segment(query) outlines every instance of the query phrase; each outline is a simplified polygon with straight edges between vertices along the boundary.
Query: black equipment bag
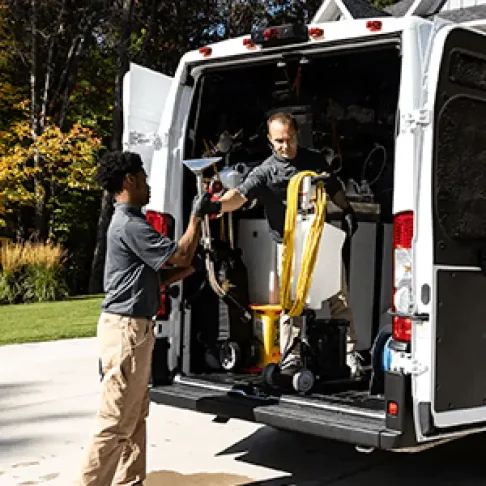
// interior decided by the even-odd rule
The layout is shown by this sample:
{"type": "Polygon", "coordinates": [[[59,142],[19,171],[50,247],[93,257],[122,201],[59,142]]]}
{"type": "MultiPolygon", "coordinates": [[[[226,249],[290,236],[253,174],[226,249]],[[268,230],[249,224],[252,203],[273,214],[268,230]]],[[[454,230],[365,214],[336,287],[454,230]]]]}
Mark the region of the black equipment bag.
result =
{"type": "Polygon", "coordinates": [[[232,304],[229,299],[220,299],[219,304],[219,326],[218,341],[228,340],[233,341],[241,345],[247,344],[252,339],[252,326],[251,319],[248,323],[242,315],[242,308],[248,313],[250,301],[249,296],[247,270],[242,259],[242,254],[240,249],[231,249],[228,247],[224,247],[217,252],[217,258],[215,263],[216,271],[216,277],[223,290],[228,293],[231,300],[239,304],[240,308],[232,304]]]}

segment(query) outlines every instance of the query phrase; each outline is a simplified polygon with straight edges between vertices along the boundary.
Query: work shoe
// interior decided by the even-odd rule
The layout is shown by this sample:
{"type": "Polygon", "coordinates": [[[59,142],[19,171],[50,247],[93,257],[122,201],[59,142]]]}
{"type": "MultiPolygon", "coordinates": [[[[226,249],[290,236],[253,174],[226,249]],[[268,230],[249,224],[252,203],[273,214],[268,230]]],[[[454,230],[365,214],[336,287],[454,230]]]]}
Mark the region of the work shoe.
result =
{"type": "Polygon", "coordinates": [[[347,354],[346,364],[350,368],[351,376],[354,379],[362,377],[365,373],[363,365],[364,361],[361,355],[358,352],[354,351],[347,354]]]}

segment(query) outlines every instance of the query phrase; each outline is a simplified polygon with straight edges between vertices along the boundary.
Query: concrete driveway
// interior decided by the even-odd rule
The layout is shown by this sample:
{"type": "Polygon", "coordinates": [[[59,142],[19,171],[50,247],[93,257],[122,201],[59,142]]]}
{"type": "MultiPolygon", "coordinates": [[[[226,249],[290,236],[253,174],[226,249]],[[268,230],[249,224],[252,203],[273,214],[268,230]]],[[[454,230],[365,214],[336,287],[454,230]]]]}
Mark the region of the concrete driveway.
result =
{"type": "MultiPolygon", "coordinates": [[[[357,453],[352,446],[291,434],[235,420],[225,424],[215,424],[209,416],[152,404],[149,426],[149,475],[146,486],[228,486],[242,484],[269,486],[322,486],[326,485],[357,486],[388,484],[395,486],[484,485],[486,481],[484,436],[477,436],[450,443],[419,454],[375,453],[368,455],[357,453]]],[[[99,391],[96,342],[93,338],[49,343],[19,345],[0,347],[0,486],[22,485],[69,486],[79,466],[82,450],[93,422],[99,391]]]]}

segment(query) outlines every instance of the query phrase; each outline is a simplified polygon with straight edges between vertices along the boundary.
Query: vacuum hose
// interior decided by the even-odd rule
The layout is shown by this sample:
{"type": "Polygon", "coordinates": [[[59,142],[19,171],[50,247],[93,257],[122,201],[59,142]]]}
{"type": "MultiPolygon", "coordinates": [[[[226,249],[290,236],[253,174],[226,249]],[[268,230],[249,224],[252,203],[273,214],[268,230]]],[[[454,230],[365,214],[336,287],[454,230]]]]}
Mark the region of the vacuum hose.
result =
{"type": "MultiPolygon", "coordinates": [[[[206,251],[205,260],[209,283],[216,295],[227,304],[236,308],[239,312],[240,319],[245,323],[251,322],[252,316],[250,312],[243,306],[239,302],[235,300],[233,296],[224,290],[219,283],[215,274],[214,262],[211,258],[211,243],[209,221],[209,217],[206,215],[201,223],[202,227],[202,236],[203,246],[206,251]]],[[[203,192],[203,183],[202,174],[197,176],[198,182],[198,189],[200,196],[203,192]]]]}
{"type": "Polygon", "coordinates": [[[311,171],[303,171],[292,177],[289,183],[287,191],[287,205],[283,240],[281,285],[280,292],[280,304],[284,313],[291,317],[300,316],[303,312],[312,281],[312,277],[316,262],[322,233],[324,227],[326,212],[326,193],[323,182],[328,176],[323,174],[319,175],[311,171]],[[316,185],[316,192],[315,215],[305,242],[302,261],[296,289],[295,303],[291,300],[291,282],[294,259],[294,239],[298,210],[300,185],[305,177],[312,177],[312,183],[316,185]]]}

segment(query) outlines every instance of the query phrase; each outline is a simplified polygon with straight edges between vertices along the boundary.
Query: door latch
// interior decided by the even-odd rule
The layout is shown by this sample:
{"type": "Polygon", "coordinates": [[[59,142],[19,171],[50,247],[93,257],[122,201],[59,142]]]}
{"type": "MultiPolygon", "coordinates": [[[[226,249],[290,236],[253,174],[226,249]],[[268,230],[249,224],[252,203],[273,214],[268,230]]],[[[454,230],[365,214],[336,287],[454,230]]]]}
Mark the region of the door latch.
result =
{"type": "Polygon", "coordinates": [[[404,131],[413,131],[418,128],[422,128],[430,124],[432,119],[431,112],[432,111],[423,109],[421,110],[415,110],[412,112],[402,114],[401,118],[402,122],[401,127],[402,125],[404,131]]]}
{"type": "Polygon", "coordinates": [[[130,146],[145,145],[153,145],[155,150],[161,150],[162,146],[163,146],[161,138],[158,134],[154,133],[145,133],[130,131],[128,138],[128,142],[130,146]]]}

